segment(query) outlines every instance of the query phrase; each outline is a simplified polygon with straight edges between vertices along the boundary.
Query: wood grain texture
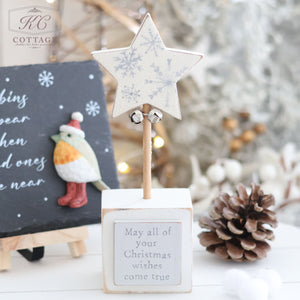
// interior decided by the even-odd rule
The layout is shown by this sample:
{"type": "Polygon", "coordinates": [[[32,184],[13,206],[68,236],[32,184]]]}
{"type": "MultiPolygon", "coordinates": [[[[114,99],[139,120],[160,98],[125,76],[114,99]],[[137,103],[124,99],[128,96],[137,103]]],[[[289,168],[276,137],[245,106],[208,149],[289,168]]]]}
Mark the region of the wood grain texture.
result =
{"type": "Polygon", "coordinates": [[[73,242],[76,241],[88,239],[88,230],[86,226],[77,227],[59,230],[30,234],[22,235],[13,237],[3,238],[0,239],[0,250],[5,252],[15,250],[30,248],[39,247],[52,244],[73,242]]]}
{"type": "MultiPolygon", "coordinates": [[[[143,121],[143,199],[151,199],[151,178],[152,152],[151,131],[152,124],[151,123],[146,116],[143,121]]],[[[143,107],[143,112],[144,114],[148,114],[150,110],[151,106],[148,104],[144,104],[143,107]]]]}
{"type": "Polygon", "coordinates": [[[7,270],[11,268],[11,251],[16,250],[39,247],[54,244],[64,243],[68,243],[69,249],[72,257],[78,257],[82,255],[87,252],[85,245],[84,240],[88,239],[88,229],[85,225],[81,227],[78,227],[66,229],[23,235],[13,237],[3,238],[0,239],[0,270],[7,270]]]}
{"type": "Polygon", "coordinates": [[[70,242],[68,243],[69,249],[71,254],[74,258],[82,256],[83,254],[87,253],[87,250],[84,241],[76,241],[74,242],[70,242]]]}
{"type": "Polygon", "coordinates": [[[0,251],[0,271],[3,270],[7,270],[11,268],[11,256],[10,251],[0,251]]]}

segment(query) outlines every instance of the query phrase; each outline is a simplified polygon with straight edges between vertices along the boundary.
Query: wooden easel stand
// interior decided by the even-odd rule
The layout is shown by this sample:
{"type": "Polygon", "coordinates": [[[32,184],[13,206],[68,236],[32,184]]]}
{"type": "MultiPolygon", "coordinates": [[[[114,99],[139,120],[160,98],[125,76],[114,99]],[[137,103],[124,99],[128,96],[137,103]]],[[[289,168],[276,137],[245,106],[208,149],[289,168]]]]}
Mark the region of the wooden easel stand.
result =
{"type": "Polygon", "coordinates": [[[88,239],[88,228],[85,226],[81,227],[77,227],[65,229],[43,232],[3,238],[0,239],[0,270],[7,270],[11,268],[11,251],[23,249],[40,247],[52,244],[64,243],[68,243],[69,248],[70,252],[73,257],[78,257],[82,255],[87,252],[84,241],[86,239],[88,239]]]}

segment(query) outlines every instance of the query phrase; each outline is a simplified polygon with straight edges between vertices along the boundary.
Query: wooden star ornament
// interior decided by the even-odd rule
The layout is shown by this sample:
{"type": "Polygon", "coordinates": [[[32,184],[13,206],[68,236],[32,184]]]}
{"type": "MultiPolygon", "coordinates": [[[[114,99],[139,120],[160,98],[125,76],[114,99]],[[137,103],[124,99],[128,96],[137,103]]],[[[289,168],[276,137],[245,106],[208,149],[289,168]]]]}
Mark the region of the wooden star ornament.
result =
{"type": "Polygon", "coordinates": [[[130,46],[126,48],[108,50],[94,51],[92,54],[97,61],[110,73],[117,79],[118,85],[115,102],[113,110],[113,117],[116,117],[143,104],[149,104],[181,120],[181,115],[176,83],[180,79],[196,64],[202,59],[203,55],[199,53],[191,52],[168,48],[164,44],[155,25],[152,20],[150,14],[147,14],[130,46]]]}

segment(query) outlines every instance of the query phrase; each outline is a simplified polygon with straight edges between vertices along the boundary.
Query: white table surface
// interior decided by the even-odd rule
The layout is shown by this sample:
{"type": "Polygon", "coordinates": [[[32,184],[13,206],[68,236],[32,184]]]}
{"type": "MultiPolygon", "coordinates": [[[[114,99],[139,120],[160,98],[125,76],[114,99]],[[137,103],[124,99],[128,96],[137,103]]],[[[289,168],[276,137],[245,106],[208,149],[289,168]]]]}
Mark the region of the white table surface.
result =
{"type": "Polygon", "coordinates": [[[193,290],[192,294],[146,294],[142,295],[134,294],[104,294],[102,288],[101,262],[100,225],[89,226],[90,239],[86,242],[88,253],[82,257],[75,259],[70,256],[67,244],[50,245],[45,248],[45,256],[40,262],[29,263],[17,252],[12,252],[12,270],[0,272],[0,299],[10,300],[17,299],[27,300],[70,299],[74,300],[81,299],[87,300],[92,299],[158,299],[171,300],[184,299],[211,300],[217,299],[222,300],[236,299],[224,294],[223,283],[224,273],[230,268],[237,268],[246,270],[251,274],[255,274],[256,270],[269,267],[279,272],[283,281],[283,285],[276,299],[281,300],[300,300],[300,228],[282,224],[276,229],[276,239],[272,244],[272,249],[269,253],[267,258],[253,263],[239,263],[223,261],[210,254],[200,245],[196,236],[201,231],[196,223],[194,229],[194,255],[193,290]]]}

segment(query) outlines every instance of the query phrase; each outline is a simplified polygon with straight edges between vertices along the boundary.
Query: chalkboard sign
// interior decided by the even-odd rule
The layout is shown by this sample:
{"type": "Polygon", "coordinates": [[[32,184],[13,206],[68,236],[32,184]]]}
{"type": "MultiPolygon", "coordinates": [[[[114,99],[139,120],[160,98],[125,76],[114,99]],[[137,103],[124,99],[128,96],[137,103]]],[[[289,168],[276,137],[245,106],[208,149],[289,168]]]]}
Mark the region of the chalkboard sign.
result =
{"type": "Polygon", "coordinates": [[[84,117],[81,127],[86,139],[93,149],[98,160],[103,181],[112,189],[118,187],[111,137],[106,109],[102,80],[102,76],[96,61],[87,61],[56,64],[35,65],[0,68],[0,237],[5,237],[78,226],[100,222],[101,208],[101,193],[89,183],[87,187],[88,203],[80,208],[61,207],[57,203],[57,199],[66,193],[66,183],[58,176],[53,163],[53,152],[55,144],[49,137],[59,133],[59,127],[70,122],[71,114],[78,111],[82,113],[84,117]]]}

